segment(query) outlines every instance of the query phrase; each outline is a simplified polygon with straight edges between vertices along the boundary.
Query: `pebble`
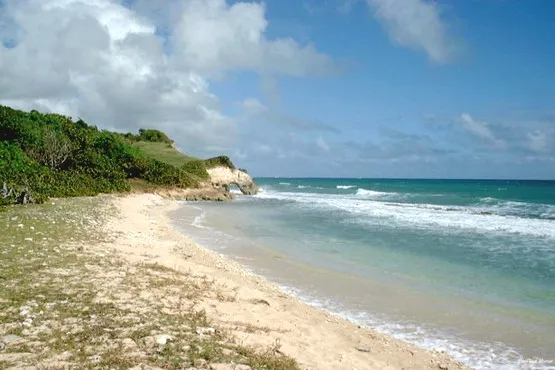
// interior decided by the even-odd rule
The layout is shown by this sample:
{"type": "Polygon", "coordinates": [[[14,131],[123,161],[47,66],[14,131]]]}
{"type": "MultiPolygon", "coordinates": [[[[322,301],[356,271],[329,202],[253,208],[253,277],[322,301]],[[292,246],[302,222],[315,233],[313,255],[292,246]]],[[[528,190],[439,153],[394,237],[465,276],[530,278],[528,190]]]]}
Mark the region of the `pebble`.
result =
{"type": "Polygon", "coordinates": [[[156,338],[156,343],[158,343],[160,345],[164,345],[169,341],[170,341],[174,340],[174,337],[170,335],[164,334],[160,335],[159,334],[156,338]]]}
{"type": "Polygon", "coordinates": [[[136,347],[136,343],[130,338],[124,338],[122,342],[123,347],[128,348],[126,349],[131,349],[136,347]]]}
{"type": "Polygon", "coordinates": [[[200,335],[211,335],[215,334],[216,331],[215,328],[207,327],[200,327],[196,329],[196,333],[200,335]]]}
{"type": "Polygon", "coordinates": [[[2,342],[5,344],[8,344],[21,341],[23,340],[23,338],[19,336],[15,335],[7,335],[2,338],[2,342]]]}
{"type": "Polygon", "coordinates": [[[360,346],[355,348],[357,349],[357,350],[361,352],[371,352],[371,349],[369,347],[365,346],[360,346]]]}
{"type": "Polygon", "coordinates": [[[33,241],[33,239],[31,238],[26,238],[23,240],[28,241],[33,241]]]}

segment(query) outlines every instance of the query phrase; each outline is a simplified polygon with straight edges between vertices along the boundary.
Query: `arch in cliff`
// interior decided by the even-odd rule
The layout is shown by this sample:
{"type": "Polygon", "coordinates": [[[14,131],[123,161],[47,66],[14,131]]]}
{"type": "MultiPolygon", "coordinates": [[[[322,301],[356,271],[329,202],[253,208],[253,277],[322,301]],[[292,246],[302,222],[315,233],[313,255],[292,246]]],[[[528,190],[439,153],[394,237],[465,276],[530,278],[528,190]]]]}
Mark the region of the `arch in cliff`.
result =
{"type": "Polygon", "coordinates": [[[212,185],[215,187],[225,188],[229,192],[229,185],[234,185],[245,195],[254,195],[258,193],[258,188],[251,177],[245,172],[240,170],[222,166],[218,166],[207,170],[210,176],[212,185]]]}

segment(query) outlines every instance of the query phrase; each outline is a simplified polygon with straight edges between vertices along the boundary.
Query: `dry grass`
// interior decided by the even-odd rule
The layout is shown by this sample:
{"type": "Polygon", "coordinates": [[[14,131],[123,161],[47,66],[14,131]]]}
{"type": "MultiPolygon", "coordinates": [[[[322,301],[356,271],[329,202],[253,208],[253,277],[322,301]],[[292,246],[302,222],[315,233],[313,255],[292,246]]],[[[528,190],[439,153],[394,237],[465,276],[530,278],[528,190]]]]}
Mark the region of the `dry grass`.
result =
{"type": "MultiPolygon", "coordinates": [[[[122,260],[109,246],[115,236],[103,232],[103,223],[114,210],[104,198],[82,198],[78,199],[57,200],[42,206],[12,207],[0,214],[0,269],[0,333],[17,335],[20,340],[8,343],[0,353],[0,369],[34,366],[40,369],[93,368],[124,369],[145,365],[166,369],[209,368],[214,364],[243,364],[253,369],[298,369],[296,362],[279,351],[279,342],[267,349],[256,349],[236,344],[237,340],[230,332],[216,324],[217,318],[212,318],[198,305],[204,300],[227,301],[236,299],[222,293],[211,279],[174,270],[158,264],[131,264],[122,260]],[[162,335],[168,339],[163,344],[162,335]]],[[[270,329],[245,324],[244,332],[266,332],[270,329]]],[[[253,303],[268,304],[262,301],[253,303]]]]}

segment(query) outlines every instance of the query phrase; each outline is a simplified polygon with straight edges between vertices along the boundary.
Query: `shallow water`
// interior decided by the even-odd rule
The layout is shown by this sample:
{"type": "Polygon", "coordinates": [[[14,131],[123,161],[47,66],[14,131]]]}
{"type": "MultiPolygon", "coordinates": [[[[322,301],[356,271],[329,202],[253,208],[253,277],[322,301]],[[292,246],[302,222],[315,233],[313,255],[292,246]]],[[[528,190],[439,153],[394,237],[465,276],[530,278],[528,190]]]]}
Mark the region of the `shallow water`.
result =
{"type": "Polygon", "coordinates": [[[464,362],[477,368],[530,369],[555,368],[555,207],[555,182],[402,180],[294,179],[257,179],[263,191],[255,197],[238,197],[237,201],[223,204],[201,203],[175,213],[176,224],[202,244],[238,259],[243,264],[283,286],[287,290],[318,306],[424,347],[445,350],[464,362]]]}

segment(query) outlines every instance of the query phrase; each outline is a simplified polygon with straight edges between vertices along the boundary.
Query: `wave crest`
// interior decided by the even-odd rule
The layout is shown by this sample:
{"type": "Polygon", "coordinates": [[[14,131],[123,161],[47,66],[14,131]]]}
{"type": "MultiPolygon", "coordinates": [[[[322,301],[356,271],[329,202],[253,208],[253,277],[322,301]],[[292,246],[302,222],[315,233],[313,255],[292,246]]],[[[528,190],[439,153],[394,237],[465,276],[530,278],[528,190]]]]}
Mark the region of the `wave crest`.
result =
{"type": "Polygon", "coordinates": [[[364,189],[360,188],[361,189],[357,189],[356,195],[366,197],[374,197],[385,196],[394,194],[395,193],[390,193],[377,191],[364,189]]]}

